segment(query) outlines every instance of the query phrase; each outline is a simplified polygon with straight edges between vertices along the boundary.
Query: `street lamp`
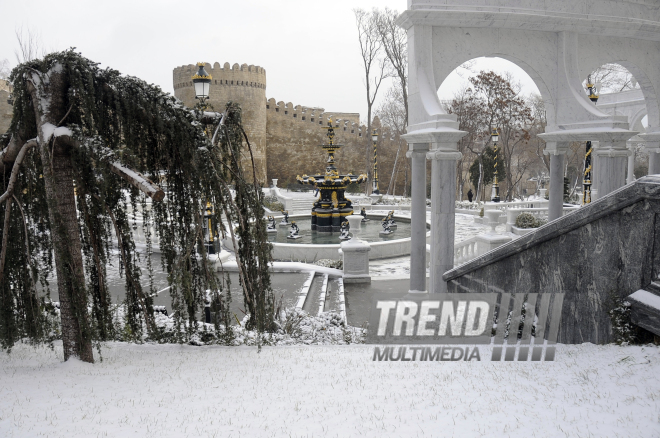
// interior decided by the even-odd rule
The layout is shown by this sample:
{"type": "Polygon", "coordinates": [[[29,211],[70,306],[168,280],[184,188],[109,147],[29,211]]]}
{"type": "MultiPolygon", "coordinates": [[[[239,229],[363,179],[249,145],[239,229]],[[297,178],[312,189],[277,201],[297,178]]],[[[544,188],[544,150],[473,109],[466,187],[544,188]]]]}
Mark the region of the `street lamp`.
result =
{"type": "Polygon", "coordinates": [[[494,146],[494,173],[492,189],[491,194],[491,202],[500,202],[499,190],[498,179],[498,149],[497,144],[499,137],[498,132],[496,128],[494,128],[491,133],[491,138],[493,142],[494,146]]]}
{"type": "Polygon", "coordinates": [[[194,85],[196,98],[200,100],[203,105],[205,101],[209,96],[209,92],[212,76],[208,74],[204,68],[205,63],[201,62],[198,62],[197,65],[199,68],[196,74],[192,76],[192,81],[194,85]]]}
{"type": "MultiPolygon", "coordinates": [[[[200,101],[201,110],[207,109],[205,103],[209,96],[209,93],[212,76],[205,71],[205,62],[198,62],[197,65],[199,67],[197,73],[192,76],[192,81],[194,86],[196,99],[200,101]]],[[[215,232],[214,221],[212,220],[213,214],[213,207],[211,203],[207,201],[206,208],[204,212],[204,217],[205,221],[204,226],[206,232],[205,243],[208,254],[215,254],[215,232]]],[[[206,128],[204,130],[207,135],[210,135],[206,128]]]]}
{"type": "Polygon", "coordinates": [[[374,151],[374,155],[373,178],[373,188],[372,193],[378,195],[380,194],[378,186],[377,160],[377,145],[378,135],[376,129],[374,129],[372,134],[372,138],[374,151]]]}
{"type": "MultiPolygon", "coordinates": [[[[592,169],[592,146],[591,141],[586,141],[585,162],[585,166],[583,182],[583,204],[587,204],[591,202],[592,169]]],[[[587,83],[586,86],[589,93],[589,98],[595,105],[599,97],[598,93],[600,92],[601,84],[600,82],[592,83],[591,75],[588,75],[587,83]]]]}

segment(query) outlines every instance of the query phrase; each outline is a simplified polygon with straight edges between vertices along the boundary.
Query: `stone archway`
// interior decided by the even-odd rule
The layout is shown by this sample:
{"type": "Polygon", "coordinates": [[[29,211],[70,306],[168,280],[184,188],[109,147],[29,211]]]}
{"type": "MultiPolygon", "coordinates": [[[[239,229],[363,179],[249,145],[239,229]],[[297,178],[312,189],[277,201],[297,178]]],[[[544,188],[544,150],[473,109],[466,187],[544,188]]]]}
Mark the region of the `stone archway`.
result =
{"type": "MultiPolygon", "coordinates": [[[[530,74],[540,88],[545,102],[552,103],[547,113],[550,122],[541,136],[546,142],[545,152],[551,156],[550,219],[561,216],[562,199],[563,161],[570,141],[598,141],[599,169],[603,177],[598,179],[596,189],[601,197],[624,185],[627,157],[626,141],[638,133],[630,130],[627,118],[603,113],[589,101],[581,85],[586,68],[613,60],[644,73],[638,78],[650,107],[657,104],[657,90],[660,85],[660,72],[656,67],[660,58],[660,11],[653,7],[635,2],[621,1],[593,0],[587,9],[583,2],[551,2],[531,0],[522,8],[519,1],[507,0],[473,1],[449,0],[408,0],[408,8],[397,20],[408,33],[409,73],[409,124],[406,136],[413,161],[413,247],[411,255],[411,291],[424,291],[425,251],[424,235],[426,159],[432,159],[432,193],[431,292],[445,292],[447,287],[441,275],[453,267],[455,172],[454,160],[460,157],[455,144],[465,133],[457,130],[456,118],[444,113],[436,93],[439,85],[449,72],[463,60],[485,55],[496,56],[511,60],[530,74]]],[[[645,136],[656,135],[660,146],[660,134],[652,131],[645,136]]]]}

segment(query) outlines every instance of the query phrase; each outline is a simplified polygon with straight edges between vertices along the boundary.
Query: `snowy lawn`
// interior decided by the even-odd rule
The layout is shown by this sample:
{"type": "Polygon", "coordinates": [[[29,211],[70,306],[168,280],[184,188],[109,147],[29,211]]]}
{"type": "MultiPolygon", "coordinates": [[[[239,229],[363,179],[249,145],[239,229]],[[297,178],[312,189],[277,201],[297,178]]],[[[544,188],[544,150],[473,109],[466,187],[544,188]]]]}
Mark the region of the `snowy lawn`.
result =
{"type": "Polygon", "coordinates": [[[373,346],[264,347],[260,354],[255,347],[205,347],[109,343],[102,346],[103,361],[92,365],[76,361],[62,363],[61,343],[52,351],[41,347],[17,346],[10,355],[0,355],[0,437],[271,437],[351,436],[534,437],[660,437],[660,348],[581,345],[558,347],[556,362],[534,363],[489,362],[489,348],[481,347],[483,362],[372,362],[373,346]]]}

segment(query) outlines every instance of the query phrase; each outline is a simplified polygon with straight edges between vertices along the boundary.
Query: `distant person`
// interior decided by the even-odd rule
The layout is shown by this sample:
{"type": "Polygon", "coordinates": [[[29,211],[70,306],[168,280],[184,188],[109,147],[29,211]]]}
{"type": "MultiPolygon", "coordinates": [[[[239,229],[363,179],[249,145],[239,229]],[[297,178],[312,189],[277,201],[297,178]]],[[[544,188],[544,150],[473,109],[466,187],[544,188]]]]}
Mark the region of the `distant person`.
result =
{"type": "Polygon", "coordinates": [[[319,191],[320,191],[317,185],[315,183],[314,187],[315,189],[314,196],[318,196],[319,191]]]}
{"type": "Polygon", "coordinates": [[[467,194],[469,202],[472,202],[473,198],[473,193],[471,189],[470,189],[467,194]]]}

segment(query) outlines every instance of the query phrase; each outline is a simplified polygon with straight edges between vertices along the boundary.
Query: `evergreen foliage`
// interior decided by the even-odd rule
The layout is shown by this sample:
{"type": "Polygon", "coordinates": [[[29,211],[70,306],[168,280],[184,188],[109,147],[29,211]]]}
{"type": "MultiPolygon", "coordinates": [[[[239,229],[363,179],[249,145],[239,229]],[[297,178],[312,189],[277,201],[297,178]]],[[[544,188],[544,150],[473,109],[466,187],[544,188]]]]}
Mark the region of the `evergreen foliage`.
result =
{"type": "MultiPolygon", "coordinates": [[[[495,152],[491,146],[487,146],[483,152],[483,175],[481,183],[482,183],[481,188],[489,185],[493,182],[494,176],[495,152]]],[[[477,157],[469,168],[470,176],[470,182],[475,187],[479,187],[479,176],[480,172],[479,167],[479,160],[477,157]]],[[[500,182],[505,180],[506,174],[506,169],[502,155],[498,154],[497,164],[498,162],[498,179],[500,182]]]]}
{"type": "MultiPolygon", "coordinates": [[[[196,249],[202,238],[202,213],[208,201],[215,207],[212,218],[222,236],[228,233],[237,238],[240,277],[251,326],[262,331],[272,326],[273,302],[268,269],[271,251],[265,237],[261,189],[257,181],[245,181],[240,164],[244,146],[252,154],[241,124],[241,110],[230,102],[223,114],[190,110],[160,88],[111,69],[103,69],[71,49],[18,65],[11,74],[15,100],[9,140],[6,136],[0,145],[10,148],[13,142],[26,147],[29,139],[36,139],[37,147],[27,151],[12,191],[0,208],[0,225],[4,265],[0,261],[0,343],[5,350],[24,337],[36,343],[48,340],[52,330],[45,315],[49,305],[46,280],[53,272],[53,260],[57,266],[59,299],[71,295],[71,310],[62,303],[63,338],[67,314],[78,324],[75,342],[78,346],[117,337],[113,327],[105,268],[116,237],[126,289],[125,309],[126,331],[139,341],[144,326],[152,339],[159,335],[153,320],[152,296],[155,292],[150,257],[152,236],[147,233],[147,266],[149,281],[145,284],[132,234],[140,206],[146,231],[153,225],[162,253],[162,265],[168,274],[178,342],[187,342],[197,329],[197,316],[210,289],[214,302],[225,300],[220,296],[225,280],[215,274],[202,244],[199,256],[196,249]],[[116,162],[160,184],[166,193],[166,201],[148,203],[144,193],[111,171],[116,162]],[[67,229],[60,188],[72,188],[75,183],[78,234],[67,229]],[[78,240],[85,266],[78,262],[74,242],[78,240]],[[70,274],[69,281],[60,281],[60,274],[70,274]],[[58,166],[68,169],[69,173],[58,172],[58,166]],[[224,224],[237,224],[236,231],[224,224]]],[[[3,192],[8,190],[12,166],[3,168],[3,192]]]]}

